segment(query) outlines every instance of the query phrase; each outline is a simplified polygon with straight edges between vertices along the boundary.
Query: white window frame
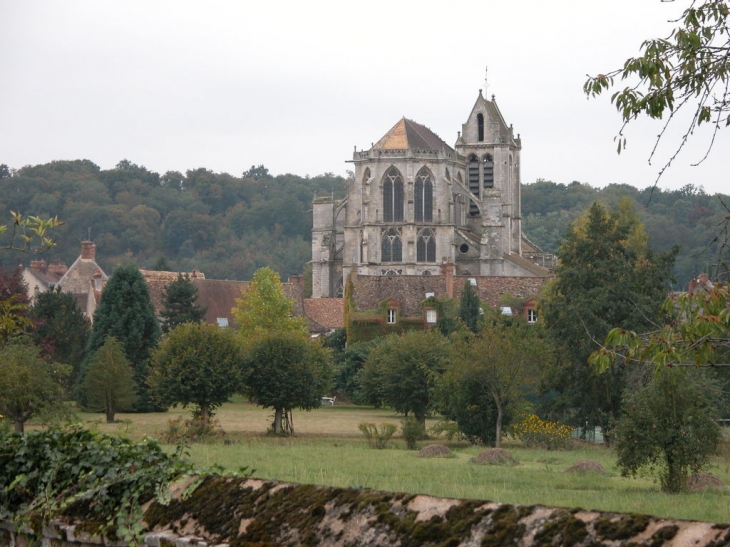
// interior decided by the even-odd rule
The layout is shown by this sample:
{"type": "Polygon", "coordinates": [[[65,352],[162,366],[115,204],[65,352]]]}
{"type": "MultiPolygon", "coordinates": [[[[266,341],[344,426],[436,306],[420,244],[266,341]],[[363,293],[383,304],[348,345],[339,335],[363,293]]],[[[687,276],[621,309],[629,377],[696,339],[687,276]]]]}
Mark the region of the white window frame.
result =
{"type": "Polygon", "coordinates": [[[396,323],[397,319],[396,309],[391,308],[387,310],[386,323],[391,325],[396,323]]]}
{"type": "Polygon", "coordinates": [[[537,322],[537,311],[534,309],[528,309],[527,312],[527,323],[529,324],[533,324],[537,322]]]}
{"type": "Polygon", "coordinates": [[[432,325],[436,324],[438,320],[437,310],[433,309],[427,309],[426,312],[426,323],[432,325]]]}

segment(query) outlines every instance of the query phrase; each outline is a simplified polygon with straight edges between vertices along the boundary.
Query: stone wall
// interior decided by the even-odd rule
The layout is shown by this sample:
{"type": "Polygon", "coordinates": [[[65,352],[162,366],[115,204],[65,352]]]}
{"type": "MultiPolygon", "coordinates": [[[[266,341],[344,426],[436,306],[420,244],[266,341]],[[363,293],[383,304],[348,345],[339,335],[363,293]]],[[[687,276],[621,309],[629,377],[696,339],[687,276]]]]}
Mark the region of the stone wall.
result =
{"type": "MultiPolygon", "coordinates": [[[[176,485],[169,506],[150,504],[144,510],[149,531],[144,540],[148,547],[301,545],[314,546],[451,546],[601,546],[702,547],[730,545],[730,525],[664,519],[641,515],[501,504],[486,501],[449,499],[429,496],[282,483],[251,478],[209,477],[189,498],[181,500],[186,484],[176,485]]],[[[117,547],[124,543],[90,535],[82,531],[83,526],[54,523],[43,530],[43,547],[117,547]]],[[[9,522],[0,522],[0,545],[22,547],[29,545],[27,537],[9,522]]]]}

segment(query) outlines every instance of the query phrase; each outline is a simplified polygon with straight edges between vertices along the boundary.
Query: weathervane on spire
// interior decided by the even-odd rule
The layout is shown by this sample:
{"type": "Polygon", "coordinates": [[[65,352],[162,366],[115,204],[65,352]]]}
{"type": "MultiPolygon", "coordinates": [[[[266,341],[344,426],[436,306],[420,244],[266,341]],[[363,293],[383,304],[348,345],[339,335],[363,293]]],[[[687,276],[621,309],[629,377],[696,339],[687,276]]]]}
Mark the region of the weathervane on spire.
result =
{"type": "Polygon", "coordinates": [[[485,96],[488,96],[488,90],[489,86],[488,81],[488,67],[489,66],[485,67],[485,77],[484,84],[485,96]]]}

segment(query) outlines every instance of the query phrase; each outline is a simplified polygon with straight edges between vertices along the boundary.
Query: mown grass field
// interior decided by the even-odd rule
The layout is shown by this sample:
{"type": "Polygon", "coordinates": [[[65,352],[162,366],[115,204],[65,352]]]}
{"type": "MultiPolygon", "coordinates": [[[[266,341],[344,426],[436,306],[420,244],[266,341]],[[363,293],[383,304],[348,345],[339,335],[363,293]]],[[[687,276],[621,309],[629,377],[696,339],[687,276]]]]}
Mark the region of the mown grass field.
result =
{"type": "MultiPolygon", "coordinates": [[[[217,418],[230,444],[221,441],[192,445],[189,450],[191,459],[202,464],[216,464],[233,471],[245,466],[255,469],[255,477],[304,483],[428,494],[450,497],[483,499],[516,504],[539,504],[611,511],[644,513],[666,517],[721,522],[730,522],[730,490],[672,495],[661,493],[652,478],[629,479],[621,477],[615,467],[615,454],[605,447],[580,444],[570,451],[549,451],[523,448],[518,442],[507,440],[506,446],[521,464],[517,468],[475,465],[469,460],[483,449],[463,442],[449,443],[436,439],[420,442],[421,446],[436,442],[447,444],[455,454],[454,458],[418,458],[415,452],[406,450],[404,441],[396,436],[390,448],[383,450],[370,449],[357,425],[362,422],[389,422],[399,425],[401,417],[388,410],[349,406],[324,407],[311,412],[294,412],[295,437],[278,438],[265,435],[272,413],[241,401],[226,404],[219,412],[217,418]],[[576,461],[587,459],[601,461],[606,469],[604,474],[570,474],[563,471],[576,461]]],[[[98,414],[80,414],[79,418],[88,425],[109,433],[120,433],[134,437],[145,435],[156,437],[167,428],[167,420],[190,414],[177,408],[166,413],[148,414],[119,414],[117,424],[105,424],[98,414]]],[[[726,446],[723,454],[714,458],[709,472],[730,485],[730,452],[726,446]]]]}

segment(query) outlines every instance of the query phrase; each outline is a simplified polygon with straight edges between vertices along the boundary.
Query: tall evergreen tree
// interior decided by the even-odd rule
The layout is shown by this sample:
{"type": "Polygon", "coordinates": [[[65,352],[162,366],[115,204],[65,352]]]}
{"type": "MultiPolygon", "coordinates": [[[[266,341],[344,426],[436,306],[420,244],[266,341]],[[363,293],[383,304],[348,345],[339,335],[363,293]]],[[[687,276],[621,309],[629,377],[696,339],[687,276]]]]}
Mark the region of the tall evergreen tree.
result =
{"type": "Polygon", "coordinates": [[[91,325],[80,309],[74,295],[70,293],[64,293],[59,289],[43,292],[38,295],[30,312],[30,317],[35,323],[33,338],[36,344],[40,346],[57,362],[68,364],[72,367],[72,372],[68,380],[69,387],[75,385],[79,375],[90,333],[91,325]]]}
{"type": "Polygon", "coordinates": [[[459,316],[470,330],[474,333],[479,332],[479,323],[481,310],[479,296],[468,278],[462,291],[460,301],[459,316]]]}
{"type": "Polygon", "coordinates": [[[544,387],[552,394],[548,409],[560,413],[561,418],[572,417],[575,426],[600,426],[605,433],[612,428],[620,413],[621,397],[627,381],[626,366],[618,365],[599,375],[588,362],[588,358],[612,327],[643,331],[658,322],[660,307],[669,290],[675,250],[657,256],[649,250],[637,215],[623,207],[616,213],[595,202],[569,231],[559,250],[560,260],[554,281],[548,288],[542,301],[542,316],[550,338],[559,346],[560,362],[553,365],[544,387]]]}
{"type": "Polygon", "coordinates": [[[177,326],[189,322],[200,323],[204,319],[207,309],[196,304],[198,290],[188,275],[179,273],[177,279],[166,286],[163,292],[162,329],[165,333],[177,326]]]}
{"type": "Polygon", "coordinates": [[[146,384],[149,368],[150,350],[155,347],[160,336],[160,328],[154,310],[147,285],[139,269],[133,263],[119,267],[113,274],[106,286],[99,306],[95,312],[92,332],[87,349],[87,361],[104,343],[107,337],[114,337],[119,340],[132,367],[139,397],[135,406],[136,411],[150,411],[154,409],[146,384]]]}

